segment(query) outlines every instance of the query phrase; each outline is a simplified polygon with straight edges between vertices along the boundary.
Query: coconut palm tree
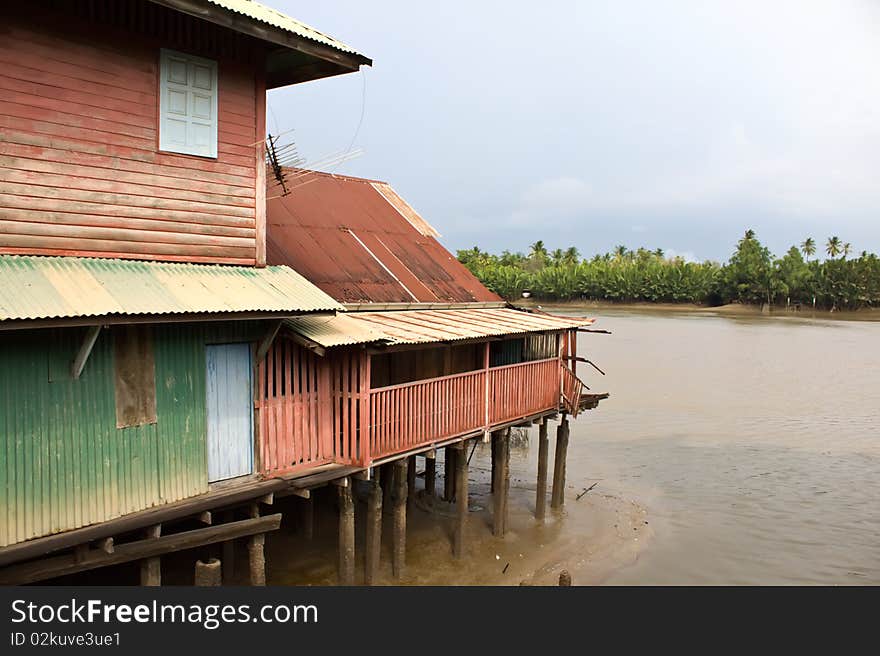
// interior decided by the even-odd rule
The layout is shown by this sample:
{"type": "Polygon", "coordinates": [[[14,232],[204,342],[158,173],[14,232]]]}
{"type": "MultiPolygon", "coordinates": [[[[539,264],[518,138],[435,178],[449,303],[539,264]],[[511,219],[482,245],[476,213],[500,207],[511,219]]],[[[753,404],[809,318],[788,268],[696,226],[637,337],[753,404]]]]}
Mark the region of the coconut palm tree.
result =
{"type": "Polygon", "coordinates": [[[832,236],[827,241],[825,250],[828,255],[833,258],[837,257],[841,252],[842,246],[840,238],[837,236],[832,236]]]}
{"type": "Polygon", "coordinates": [[[542,240],[538,240],[530,246],[530,252],[529,257],[533,259],[540,259],[538,258],[546,259],[548,253],[543,241],[542,240]]]}
{"type": "Polygon", "coordinates": [[[563,261],[568,264],[575,264],[579,262],[580,258],[580,254],[577,248],[572,246],[566,249],[563,257],[563,261]]]}
{"type": "Polygon", "coordinates": [[[626,246],[622,245],[617,245],[614,250],[614,254],[618,260],[622,259],[628,253],[626,246]]]}
{"type": "Polygon", "coordinates": [[[754,239],[755,239],[756,234],[754,230],[753,229],[749,229],[745,232],[744,236],[744,240],[746,241],[750,241],[754,239]]]}
{"type": "Polygon", "coordinates": [[[816,249],[815,240],[811,237],[809,237],[803,241],[800,246],[801,250],[808,259],[815,253],[816,249]]]}
{"type": "Polygon", "coordinates": [[[852,250],[852,245],[848,242],[843,244],[842,249],[842,253],[843,259],[847,259],[845,258],[850,254],[852,250]]]}

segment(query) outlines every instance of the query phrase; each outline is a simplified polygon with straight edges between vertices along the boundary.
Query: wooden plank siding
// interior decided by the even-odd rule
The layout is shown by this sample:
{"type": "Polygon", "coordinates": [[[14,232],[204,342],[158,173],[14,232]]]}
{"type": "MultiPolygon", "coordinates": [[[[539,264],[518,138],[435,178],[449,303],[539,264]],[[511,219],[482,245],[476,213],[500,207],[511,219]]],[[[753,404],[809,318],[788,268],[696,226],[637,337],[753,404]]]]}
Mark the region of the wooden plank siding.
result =
{"type": "Polygon", "coordinates": [[[5,6],[0,13],[0,253],[89,256],[255,265],[265,258],[258,243],[265,229],[258,222],[257,204],[263,202],[262,140],[265,123],[265,84],[254,62],[265,56],[258,43],[245,41],[228,31],[181,15],[181,29],[164,31],[152,23],[177,20],[159,7],[145,10],[144,17],[117,18],[140,3],[104,3],[115,24],[92,23],[72,13],[65,17],[63,3],[39,0],[31,6],[5,6]],[[158,151],[159,53],[163,46],[218,60],[218,157],[214,159],[158,151]],[[218,53],[240,53],[243,48],[247,55],[224,59],[218,53]],[[168,38],[153,37],[150,33],[168,33],[168,38]]]}

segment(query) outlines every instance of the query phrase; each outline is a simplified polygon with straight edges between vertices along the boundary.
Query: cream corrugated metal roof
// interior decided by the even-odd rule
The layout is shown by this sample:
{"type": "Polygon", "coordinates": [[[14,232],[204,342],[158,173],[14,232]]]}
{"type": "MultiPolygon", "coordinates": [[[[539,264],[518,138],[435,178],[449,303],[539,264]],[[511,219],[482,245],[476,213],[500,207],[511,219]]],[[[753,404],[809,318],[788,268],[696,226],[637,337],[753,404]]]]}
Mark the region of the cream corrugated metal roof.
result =
{"type": "Polygon", "coordinates": [[[291,33],[326,45],[338,50],[363,57],[360,53],[343,43],[303,23],[272,8],[252,0],[207,0],[211,3],[232,12],[240,14],[252,19],[275,27],[291,33]]]}
{"type": "Polygon", "coordinates": [[[0,321],[116,315],[257,312],[289,313],[344,310],[336,301],[287,266],[272,266],[264,268],[131,261],[111,259],[1,255],[0,260],[0,321]]]}
{"type": "Polygon", "coordinates": [[[379,312],[359,312],[324,318],[295,318],[286,322],[289,328],[323,347],[376,342],[384,342],[388,344],[411,344],[454,341],[468,339],[568,329],[591,325],[595,320],[526,312],[510,308],[476,308],[472,309],[391,311],[379,312]]]}

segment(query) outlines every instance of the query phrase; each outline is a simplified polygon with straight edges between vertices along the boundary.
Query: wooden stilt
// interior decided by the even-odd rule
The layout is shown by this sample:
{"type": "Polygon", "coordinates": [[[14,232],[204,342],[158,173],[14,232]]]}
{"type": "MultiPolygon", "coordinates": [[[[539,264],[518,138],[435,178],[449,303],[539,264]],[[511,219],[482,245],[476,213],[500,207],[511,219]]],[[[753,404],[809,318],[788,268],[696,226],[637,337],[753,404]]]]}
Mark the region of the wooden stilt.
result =
{"type": "Polygon", "coordinates": [[[248,540],[249,577],[251,586],[266,586],[266,572],[264,546],[265,544],[265,534],[253,534],[248,540]]]}
{"type": "Polygon", "coordinates": [[[308,499],[304,499],[300,502],[302,510],[301,509],[302,533],[304,538],[309,541],[313,540],[315,531],[314,492],[308,499]]]}
{"type": "Polygon", "coordinates": [[[509,491],[509,429],[496,431],[494,435],[496,461],[493,500],[493,534],[497,537],[504,537],[506,530],[507,504],[507,498],[509,491]]]}
{"type": "Polygon", "coordinates": [[[393,463],[394,468],[392,501],[393,507],[392,558],[392,573],[395,579],[400,580],[404,574],[406,551],[406,511],[407,489],[406,479],[407,471],[407,465],[405,460],[398,460],[393,463]]]}
{"type": "MultiPolygon", "coordinates": [[[[235,540],[228,540],[222,543],[222,571],[223,583],[227,585],[231,585],[234,577],[235,559],[235,540]]],[[[224,513],[223,522],[231,522],[235,520],[235,515],[233,511],[228,511],[224,513]]]]}
{"type": "Polygon", "coordinates": [[[195,565],[194,584],[201,587],[208,586],[221,586],[221,563],[218,559],[214,558],[204,562],[200,560],[196,561],[195,565]]]}
{"type": "Polygon", "coordinates": [[[548,431],[548,421],[546,417],[540,422],[539,429],[538,464],[535,514],[536,519],[543,520],[545,516],[546,506],[549,446],[548,431]]]}
{"type": "Polygon", "coordinates": [[[453,541],[453,556],[457,559],[463,558],[464,550],[464,542],[468,512],[468,463],[466,451],[467,441],[465,441],[457,454],[456,461],[456,517],[453,541]]]}
{"type": "MultiPolygon", "coordinates": [[[[148,586],[155,587],[161,585],[161,560],[159,556],[156,556],[144,559],[140,562],[140,582],[141,586],[148,586]]],[[[149,539],[152,538],[159,538],[161,534],[161,525],[156,525],[149,528],[145,531],[145,537],[149,539]]]]}
{"type": "Polygon", "coordinates": [[[339,511],[338,542],[338,553],[339,561],[338,570],[339,584],[349,586],[354,585],[355,569],[355,527],[354,506],[351,485],[337,487],[339,511]]]}
{"type": "Polygon", "coordinates": [[[490,436],[491,460],[490,490],[491,494],[495,492],[496,479],[497,473],[497,446],[496,433],[494,432],[490,436]]]}
{"type": "Polygon", "coordinates": [[[425,456],[425,491],[428,496],[433,497],[436,495],[436,459],[432,456],[425,456]]]}
{"type": "Polygon", "coordinates": [[[382,490],[377,481],[371,481],[367,498],[367,512],[365,558],[365,585],[373,585],[379,568],[381,547],[382,515],[382,490]]]}
{"type": "Polygon", "coordinates": [[[444,451],[445,455],[444,466],[444,492],[443,499],[448,502],[454,501],[455,495],[455,464],[456,451],[451,447],[446,447],[444,451]]]}
{"type": "Polygon", "coordinates": [[[392,492],[394,484],[394,463],[387,463],[381,467],[381,478],[380,478],[383,489],[383,506],[386,508],[392,508],[392,492]]]}
{"type": "Polygon", "coordinates": [[[416,483],[416,456],[412,456],[407,459],[407,491],[408,509],[412,510],[415,497],[416,483]]]}
{"type": "Polygon", "coordinates": [[[564,416],[557,428],[557,435],[554,468],[554,474],[552,486],[551,501],[551,508],[555,509],[563,507],[564,501],[567,450],[569,434],[569,428],[568,421],[564,416]]]}

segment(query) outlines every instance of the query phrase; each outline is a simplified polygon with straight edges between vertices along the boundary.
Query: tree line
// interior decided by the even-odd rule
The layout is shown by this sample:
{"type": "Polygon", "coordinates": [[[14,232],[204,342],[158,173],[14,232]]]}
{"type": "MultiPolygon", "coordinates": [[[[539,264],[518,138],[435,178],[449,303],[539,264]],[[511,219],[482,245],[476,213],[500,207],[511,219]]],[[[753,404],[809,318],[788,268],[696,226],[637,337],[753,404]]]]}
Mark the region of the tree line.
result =
{"type": "Polygon", "coordinates": [[[836,236],[829,237],[824,245],[825,259],[816,258],[818,247],[814,238],[807,238],[798,246],[793,246],[781,257],[774,256],[758,239],[753,230],[747,230],[727,262],[691,262],[679,257],[667,257],[662,249],[629,249],[621,245],[610,252],[584,260],[576,248],[548,250],[542,240],[532,244],[528,254],[505,251],[498,256],[475,248],[457,251],[458,259],[490,289],[507,299],[518,299],[525,293],[542,300],[602,300],[622,302],[658,302],[718,305],[734,302],[748,304],[799,305],[832,310],[849,310],[880,306],[880,257],[864,251],[857,257],[852,257],[852,247],[836,236]]]}

